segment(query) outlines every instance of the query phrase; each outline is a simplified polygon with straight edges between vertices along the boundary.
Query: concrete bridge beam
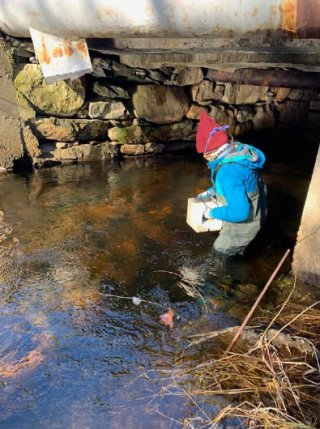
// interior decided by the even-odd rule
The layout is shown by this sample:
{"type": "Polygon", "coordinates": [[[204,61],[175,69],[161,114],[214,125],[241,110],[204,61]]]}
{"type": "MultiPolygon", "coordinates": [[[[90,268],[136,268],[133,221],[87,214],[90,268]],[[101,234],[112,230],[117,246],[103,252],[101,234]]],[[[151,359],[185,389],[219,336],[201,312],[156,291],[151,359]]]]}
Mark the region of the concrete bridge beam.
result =
{"type": "Polygon", "coordinates": [[[30,27],[43,32],[63,37],[83,37],[88,38],[97,37],[101,38],[116,37],[227,37],[232,38],[241,34],[248,34],[253,36],[272,33],[275,37],[281,38],[290,36],[302,38],[316,38],[320,36],[320,17],[319,0],[270,0],[266,1],[246,0],[239,1],[231,0],[204,0],[197,2],[193,0],[137,0],[133,1],[123,0],[90,0],[74,0],[67,2],[63,0],[0,0],[0,29],[8,34],[19,37],[28,37],[30,27]]]}

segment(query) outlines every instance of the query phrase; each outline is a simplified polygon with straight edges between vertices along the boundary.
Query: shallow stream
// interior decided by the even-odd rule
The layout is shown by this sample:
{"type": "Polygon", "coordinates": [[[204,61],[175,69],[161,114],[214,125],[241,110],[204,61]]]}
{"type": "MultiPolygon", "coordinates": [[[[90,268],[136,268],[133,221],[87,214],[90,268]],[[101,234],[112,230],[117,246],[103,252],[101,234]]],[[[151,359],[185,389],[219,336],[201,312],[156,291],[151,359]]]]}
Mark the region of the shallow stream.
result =
{"type": "MultiPolygon", "coordinates": [[[[228,327],[239,322],[276,266],[286,248],[293,246],[311,170],[278,162],[269,163],[264,175],[268,184],[270,208],[268,225],[246,257],[223,263],[210,257],[214,233],[196,234],[185,223],[187,198],[209,187],[208,171],[203,161],[185,157],[170,157],[165,159],[132,159],[111,162],[104,165],[83,165],[48,169],[26,174],[0,176],[0,206],[4,213],[0,228],[0,428],[20,429],[39,428],[131,428],[138,429],[182,427],[177,421],[198,413],[197,407],[187,398],[164,393],[168,382],[158,370],[173,370],[178,366],[177,359],[187,344],[188,335],[205,330],[228,327]],[[201,298],[187,296],[185,286],[196,286],[212,304],[207,312],[201,298]],[[173,329],[160,325],[159,316],[173,307],[176,317],[173,329]],[[131,300],[117,297],[136,296],[151,302],[135,306],[131,300]]],[[[266,297],[266,302],[275,302],[279,293],[274,287],[266,297]]],[[[202,361],[196,350],[189,352],[189,360],[202,361]]],[[[286,273],[291,269],[288,260],[281,272],[286,273]]],[[[219,407],[218,401],[209,407],[219,407]]]]}

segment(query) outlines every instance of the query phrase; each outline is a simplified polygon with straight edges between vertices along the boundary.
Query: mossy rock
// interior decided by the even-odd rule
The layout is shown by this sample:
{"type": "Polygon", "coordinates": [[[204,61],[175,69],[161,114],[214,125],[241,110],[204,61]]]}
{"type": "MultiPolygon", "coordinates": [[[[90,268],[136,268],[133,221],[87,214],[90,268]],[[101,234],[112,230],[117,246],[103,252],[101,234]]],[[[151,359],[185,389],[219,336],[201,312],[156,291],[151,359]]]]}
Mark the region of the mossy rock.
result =
{"type": "Polygon", "coordinates": [[[116,126],[108,130],[108,136],[111,141],[118,142],[122,144],[144,144],[153,141],[164,142],[178,140],[194,140],[196,129],[194,123],[190,120],[185,120],[178,123],[159,126],[141,126],[137,125],[125,126],[116,126]]]}
{"type": "Polygon", "coordinates": [[[151,130],[147,127],[142,127],[138,125],[132,125],[130,126],[116,126],[108,130],[108,136],[111,141],[118,142],[122,144],[127,144],[146,143],[150,141],[149,135],[151,130]]]}
{"type": "Polygon", "coordinates": [[[16,98],[19,109],[19,114],[21,118],[22,119],[26,121],[27,120],[31,118],[35,118],[36,114],[36,113],[33,107],[29,101],[21,92],[17,90],[16,93],[16,98]]]}
{"type": "MultiPolygon", "coordinates": [[[[17,69],[14,84],[16,88],[25,98],[31,105],[36,112],[42,114],[64,117],[70,117],[74,115],[79,111],[83,104],[85,99],[85,89],[80,79],[69,81],[62,81],[49,85],[46,84],[42,74],[40,66],[36,64],[26,64],[17,69]]],[[[20,107],[25,109],[25,103],[20,107]]],[[[20,104],[20,97],[17,102],[20,104]]]]}

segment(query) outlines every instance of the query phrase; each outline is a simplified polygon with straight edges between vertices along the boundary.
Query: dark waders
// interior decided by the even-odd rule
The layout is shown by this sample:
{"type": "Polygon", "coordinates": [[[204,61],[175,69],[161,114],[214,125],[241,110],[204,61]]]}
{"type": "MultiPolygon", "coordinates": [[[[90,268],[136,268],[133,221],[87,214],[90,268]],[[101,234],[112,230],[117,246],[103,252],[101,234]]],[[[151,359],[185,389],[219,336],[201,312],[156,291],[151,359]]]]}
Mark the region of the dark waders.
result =
{"type": "MultiPolygon", "coordinates": [[[[256,191],[247,195],[251,205],[251,209],[249,217],[246,221],[237,223],[223,222],[222,230],[213,245],[213,250],[226,256],[230,256],[238,254],[242,254],[248,245],[256,236],[265,220],[267,211],[266,200],[266,186],[263,180],[258,175],[257,182],[258,186],[256,191]]],[[[226,202],[223,197],[221,198],[218,197],[218,201],[224,205],[226,202]]]]}

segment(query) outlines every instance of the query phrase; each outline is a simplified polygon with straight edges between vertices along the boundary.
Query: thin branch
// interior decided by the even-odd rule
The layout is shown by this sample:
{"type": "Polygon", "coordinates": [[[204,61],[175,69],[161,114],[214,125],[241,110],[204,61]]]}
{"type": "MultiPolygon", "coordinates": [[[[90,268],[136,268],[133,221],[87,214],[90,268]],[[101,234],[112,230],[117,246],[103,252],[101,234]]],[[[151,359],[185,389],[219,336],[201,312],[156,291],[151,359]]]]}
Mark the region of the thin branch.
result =
{"type": "Polygon", "coordinates": [[[290,249],[287,249],[287,250],[276,268],[270,277],[268,281],[256,300],[251,309],[245,318],[242,324],[224,353],[224,355],[231,351],[231,350],[235,344],[241,334],[241,333],[249,321],[256,308],[272,282],[290,252],[290,249]]]}

